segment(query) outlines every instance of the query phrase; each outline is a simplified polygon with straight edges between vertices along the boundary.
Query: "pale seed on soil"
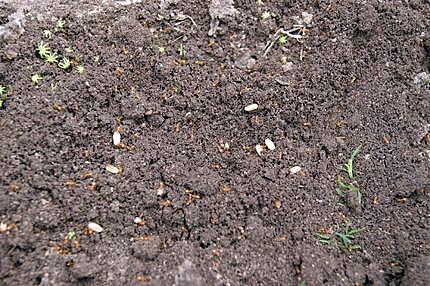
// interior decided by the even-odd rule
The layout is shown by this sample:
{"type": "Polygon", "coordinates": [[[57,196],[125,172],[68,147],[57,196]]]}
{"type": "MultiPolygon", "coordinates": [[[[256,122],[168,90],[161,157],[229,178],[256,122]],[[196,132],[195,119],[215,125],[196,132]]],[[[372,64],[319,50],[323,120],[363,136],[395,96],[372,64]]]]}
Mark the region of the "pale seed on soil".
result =
{"type": "Polygon", "coordinates": [[[135,217],[134,219],[134,223],[136,224],[140,224],[138,225],[143,224],[143,220],[139,217],[135,217]]]}
{"type": "Polygon", "coordinates": [[[116,147],[117,146],[120,144],[121,140],[121,136],[119,132],[117,131],[115,131],[113,135],[113,143],[116,147]]]}
{"type": "Polygon", "coordinates": [[[262,153],[264,149],[263,146],[262,146],[259,144],[257,144],[255,148],[256,148],[256,151],[259,156],[261,156],[262,153]]]}
{"type": "Polygon", "coordinates": [[[96,223],[91,222],[89,223],[88,224],[88,229],[89,229],[95,232],[99,233],[103,231],[104,230],[100,225],[96,223]]]}
{"type": "Polygon", "coordinates": [[[106,170],[111,173],[115,174],[119,174],[121,170],[119,168],[109,164],[106,166],[106,170]]]}
{"type": "Polygon", "coordinates": [[[157,196],[164,196],[166,192],[165,191],[165,184],[162,182],[160,182],[159,187],[157,190],[157,196]]]}
{"type": "Polygon", "coordinates": [[[269,139],[265,139],[265,144],[269,150],[273,151],[274,149],[275,151],[275,144],[269,139]]]}
{"type": "Polygon", "coordinates": [[[258,104],[251,104],[245,107],[245,111],[250,112],[254,111],[258,109],[258,104]]]}
{"type": "Polygon", "coordinates": [[[302,168],[298,166],[293,166],[295,167],[290,168],[290,172],[291,174],[295,174],[301,171],[302,168]]]}

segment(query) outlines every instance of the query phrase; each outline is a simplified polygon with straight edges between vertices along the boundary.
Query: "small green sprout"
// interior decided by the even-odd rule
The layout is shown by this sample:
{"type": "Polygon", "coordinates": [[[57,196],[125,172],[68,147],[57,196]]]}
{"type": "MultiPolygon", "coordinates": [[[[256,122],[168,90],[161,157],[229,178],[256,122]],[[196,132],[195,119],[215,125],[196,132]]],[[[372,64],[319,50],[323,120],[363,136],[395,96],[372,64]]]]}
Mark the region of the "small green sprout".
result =
{"type": "Polygon", "coordinates": [[[264,5],[263,1],[261,0],[256,0],[256,5],[260,6],[264,5]]]}
{"type": "Polygon", "coordinates": [[[76,66],[75,70],[77,74],[82,74],[85,70],[84,66],[83,65],[80,65],[76,66]]]}
{"type": "Polygon", "coordinates": [[[349,225],[348,225],[344,228],[343,232],[335,232],[335,234],[338,239],[337,244],[340,249],[345,250],[351,251],[354,250],[358,250],[362,247],[358,244],[354,244],[353,241],[355,239],[355,235],[365,230],[365,228],[354,228],[349,225]]]}
{"type": "Polygon", "coordinates": [[[353,151],[350,158],[348,159],[347,163],[344,164],[344,171],[346,171],[347,172],[350,179],[352,179],[354,178],[353,171],[353,161],[357,155],[360,151],[361,149],[361,145],[358,145],[353,151]]]}
{"type": "Polygon", "coordinates": [[[36,73],[37,74],[32,75],[31,77],[31,81],[35,84],[37,85],[39,82],[39,81],[43,79],[43,77],[36,73]]]}
{"type": "Polygon", "coordinates": [[[279,37],[278,40],[278,44],[281,46],[285,45],[288,41],[288,38],[284,35],[283,35],[279,37]]]}
{"type": "Polygon", "coordinates": [[[55,53],[48,53],[50,54],[46,55],[45,60],[46,62],[51,64],[53,63],[57,63],[58,61],[58,55],[55,53]]]}
{"type": "Polygon", "coordinates": [[[40,58],[44,59],[50,54],[51,50],[47,44],[42,41],[40,42],[39,42],[36,48],[36,52],[37,52],[40,58]]]}
{"type": "Polygon", "coordinates": [[[316,235],[319,239],[319,242],[322,244],[326,245],[331,243],[331,237],[328,235],[321,233],[316,233],[316,235]]]}
{"type": "Polygon", "coordinates": [[[77,240],[76,239],[77,237],[75,231],[71,230],[71,232],[70,230],[66,236],[66,240],[71,241],[77,240]]]}
{"type": "Polygon", "coordinates": [[[160,47],[162,46],[158,47],[158,52],[162,54],[163,53],[165,52],[165,47],[160,47]]]}
{"type": "Polygon", "coordinates": [[[305,281],[300,281],[298,285],[299,286],[306,286],[306,285],[305,281]]]}
{"type": "Polygon", "coordinates": [[[344,191],[347,190],[348,190],[355,194],[357,197],[358,205],[359,203],[361,206],[362,201],[362,194],[359,188],[353,184],[351,183],[346,183],[344,182],[342,177],[340,176],[338,176],[338,181],[337,179],[338,186],[336,189],[336,194],[342,197],[344,195],[344,191]]]}
{"type": "Polygon", "coordinates": [[[68,53],[72,53],[73,52],[73,48],[69,47],[65,48],[65,51],[68,53]]]}
{"type": "Polygon", "coordinates": [[[268,11],[264,11],[261,15],[261,17],[260,15],[262,21],[266,21],[270,19],[272,17],[272,13],[268,11]]]}
{"type": "Polygon", "coordinates": [[[44,29],[43,34],[47,39],[51,39],[52,35],[52,32],[49,30],[45,30],[44,29]]]}
{"type": "Polygon", "coordinates": [[[284,55],[284,56],[281,57],[281,63],[284,65],[288,63],[288,57],[284,55]]]}
{"type": "Polygon", "coordinates": [[[60,19],[59,19],[56,24],[55,31],[62,31],[64,30],[65,22],[64,20],[60,19]]]}
{"type": "Polygon", "coordinates": [[[185,55],[185,50],[183,44],[182,46],[182,42],[178,48],[178,52],[181,58],[182,56],[182,59],[185,55]]]}
{"type": "Polygon", "coordinates": [[[59,62],[58,65],[61,69],[66,70],[70,68],[71,64],[70,60],[66,57],[63,57],[62,61],[59,62]]]}
{"type": "Polygon", "coordinates": [[[5,86],[2,84],[0,84],[0,96],[4,96],[2,95],[6,94],[6,86],[5,86]]]}

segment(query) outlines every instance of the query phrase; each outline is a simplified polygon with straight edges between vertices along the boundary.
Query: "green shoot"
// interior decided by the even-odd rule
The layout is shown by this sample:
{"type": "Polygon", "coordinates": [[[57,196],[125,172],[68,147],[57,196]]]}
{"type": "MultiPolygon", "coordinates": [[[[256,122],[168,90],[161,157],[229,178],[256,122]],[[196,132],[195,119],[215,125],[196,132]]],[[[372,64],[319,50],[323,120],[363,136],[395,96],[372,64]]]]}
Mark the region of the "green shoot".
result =
{"type": "Polygon", "coordinates": [[[185,56],[185,50],[182,44],[182,42],[178,48],[178,52],[181,58],[184,58],[185,56]]]}
{"type": "Polygon", "coordinates": [[[281,46],[285,45],[288,41],[288,38],[285,36],[283,35],[279,37],[278,40],[278,44],[281,46]]]}
{"type": "Polygon", "coordinates": [[[57,63],[58,61],[58,55],[55,53],[48,53],[50,54],[46,55],[45,61],[48,63],[52,64],[53,63],[57,63]]]}
{"type": "Polygon", "coordinates": [[[56,32],[58,31],[62,31],[64,30],[65,22],[64,20],[60,19],[59,19],[56,24],[55,30],[56,32]]]}
{"type": "Polygon", "coordinates": [[[165,52],[165,48],[163,47],[158,47],[158,52],[161,54],[165,52]]]}
{"type": "Polygon", "coordinates": [[[69,58],[63,57],[62,61],[60,61],[58,65],[61,69],[66,70],[70,68],[71,64],[70,60],[68,59],[69,58]]]}
{"type": "Polygon", "coordinates": [[[0,96],[4,96],[2,95],[6,94],[6,86],[5,86],[2,84],[0,84],[0,96]]]}
{"type": "Polygon", "coordinates": [[[299,286],[306,286],[306,285],[305,281],[300,281],[298,285],[299,286]]]}
{"type": "Polygon", "coordinates": [[[344,171],[346,171],[347,172],[350,179],[352,179],[354,178],[353,171],[353,161],[357,155],[360,151],[361,149],[361,145],[358,145],[353,151],[350,158],[348,159],[347,163],[344,164],[344,171]]]}
{"type": "Polygon", "coordinates": [[[77,236],[76,238],[76,234],[72,229],[71,232],[70,230],[66,236],[66,240],[72,241],[76,240],[77,236]]]}
{"type": "Polygon", "coordinates": [[[260,15],[262,21],[266,21],[270,19],[272,17],[272,13],[268,11],[266,11],[262,13],[261,16],[260,15]]]}
{"type": "Polygon", "coordinates": [[[73,51],[74,50],[70,47],[66,47],[68,48],[65,48],[65,51],[68,53],[72,53],[73,51]]]}
{"type": "Polygon", "coordinates": [[[75,70],[77,74],[81,74],[83,73],[85,69],[83,65],[80,65],[76,66],[75,70]]]}
{"type": "Polygon", "coordinates": [[[319,242],[322,244],[327,245],[325,244],[329,244],[331,243],[331,239],[329,235],[324,234],[320,233],[316,233],[316,235],[319,239],[319,242]]]}
{"type": "Polygon", "coordinates": [[[288,63],[288,57],[284,55],[284,56],[281,57],[281,63],[284,65],[288,63]]]}
{"type": "Polygon", "coordinates": [[[51,39],[52,35],[52,32],[49,30],[44,30],[43,33],[44,37],[48,39],[51,39]]]}
{"type": "Polygon", "coordinates": [[[346,183],[344,182],[342,177],[340,176],[338,176],[338,181],[337,179],[338,187],[336,190],[337,195],[342,196],[344,195],[344,191],[347,190],[348,190],[354,193],[357,197],[358,202],[361,206],[362,200],[362,194],[359,188],[354,185],[351,183],[346,183]]]}
{"type": "Polygon", "coordinates": [[[42,40],[37,46],[36,48],[36,52],[37,52],[40,58],[44,59],[50,54],[51,50],[48,45],[49,44],[45,44],[42,40]]]}
{"type": "Polygon", "coordinates": [[[335,234],[337,238],[337,246],[343,250],[349,250],[347,251],[358,250],[362,247],[358,244],[354,244],[353,241],[355,239],[355,235],[365,230],[365,228],[354,228],[348,225],[348,227],[347,225],[343,231],[344,232],[335,232],[335,234]]]}
{"type": "Polygon", "coordinates": [[[43,77],[36,73],[37,74],[35,74],[31,76],[31,80],[36,86],[43,78],[43,77]]]}
{"type": "Polygon", "coordinates": [[[263,1],[261,0],[256,0],[256,5],[260,6],[264,5],[263,1]]]}

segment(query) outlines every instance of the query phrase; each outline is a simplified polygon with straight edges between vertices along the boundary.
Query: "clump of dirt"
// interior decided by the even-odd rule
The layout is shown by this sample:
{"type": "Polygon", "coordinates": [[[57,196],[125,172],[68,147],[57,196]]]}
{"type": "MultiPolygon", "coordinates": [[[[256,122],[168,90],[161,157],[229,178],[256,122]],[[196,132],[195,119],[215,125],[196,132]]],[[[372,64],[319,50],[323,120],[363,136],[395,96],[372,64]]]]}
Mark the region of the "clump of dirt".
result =
{"type": "MultiPolygon", "coordinates": [[[[212,1],[171,1],[122,3],[83,1],[52,1],[52,8],[21,9],[25,21],[24,32],[12,29],[0,44],[0,83],[8,88],[0,115],[1,144],[0,155],[0,227],[1,281],[6,285],[416,285],[428,285],[430,161],[429,83],[417,74],[429,73],[428,39],[430,4],[425,1],[392,2],[322,1],[212,1]],[[42,40],[58,58],[71,60],[69,68],[61,68],[35,52],[42,40]],[[351,157],[353,172],[343,170],[351,157]],[[42,78],[36,83],[30,79],[37,73],[42,78]],[[361,144],[361,148],[353,158],[350,153],[361,144]]],[[[12,1],[0,5],[0,25],[6,28],[17,6],[12,1]]]]}

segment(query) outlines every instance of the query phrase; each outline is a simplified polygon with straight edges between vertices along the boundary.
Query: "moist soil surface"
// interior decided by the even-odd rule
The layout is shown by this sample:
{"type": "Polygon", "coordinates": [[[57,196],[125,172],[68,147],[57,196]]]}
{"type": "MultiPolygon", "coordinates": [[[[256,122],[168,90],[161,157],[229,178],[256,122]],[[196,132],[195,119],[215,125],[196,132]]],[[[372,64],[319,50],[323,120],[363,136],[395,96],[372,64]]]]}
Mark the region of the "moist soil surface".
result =
{"type": "Polygon", "coordinates": [[[430,285],[430,103],[429,79],[430,55],[430,3],[425,0],[395,1],[291,1],[169,1],[49,1],[0,1],[0,81],[7,89],[0,112],[0,260],[0,285],[430,285]],[[70,67],[47,63],[35,48],[42,40],[59,56],[71,59],[70,67]],[[354,150],[353,173],[349,175],[344,169],[354,150]],[[122,136],[118,145],[113,143],[114,131],[122,136]],[[259,105],[255,111],[244,110],[250,103],[259,105]],[[43,78],[35,83],[31,79],[36,73],[43,78]]]}

